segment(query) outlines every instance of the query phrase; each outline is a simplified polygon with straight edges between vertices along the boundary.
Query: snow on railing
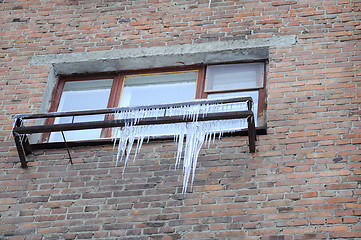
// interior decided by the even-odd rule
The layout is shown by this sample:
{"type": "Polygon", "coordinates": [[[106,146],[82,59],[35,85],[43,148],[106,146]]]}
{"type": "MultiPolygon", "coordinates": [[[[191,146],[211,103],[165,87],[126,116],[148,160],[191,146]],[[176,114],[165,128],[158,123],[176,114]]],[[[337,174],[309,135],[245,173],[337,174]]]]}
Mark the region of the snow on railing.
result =
{"type": "MultiPolygon", "coordinates": [[[[162,135],[172,135],[178,147],[175,164],[175,168],[179,168],[183,159],[183,172],[184,176],[182,193],[186,192],[190,181],[192,187],[199,153],[203,144],[208,144],[215,139],[216,135],[222,136],[224,132],[236,131],[244,128],[248,128],[248,132],[250,152],[255,152],[255,129],[254,116],[252,110],[252,98],[248,97],[241,98],[216,100],[201,100],[184,103],[180,103],[135,107],[69,112],[63,112],[39,114],[24,114],[16,115],[13,132],[22,167],[27,168],[26,155],[31,154],[31,148],[26,134],[53,132],[61,131],[66,146],[67,143],[64,134],[65,131],[103,128],[113,128],[112,137],[114,144],[117,148],[116,164],[117,166],[124,161],[123,174],[126,168],[132,148],[137,141],[133,162],[141,148],[145,138],[149,140],[149,136],[158,134],[162,135]],[[61,117],[94,115],[95,114],[108,114],[108,120],[100,121],[68,123],[48,125],[37,125],[25,126],[25,120],[34,124],[34,119],[61,117]],[[159,133],[160,128],[163,132],[159,133]]],[[[68,148],[67,148],[70,159],[71,157],[68,148]]]]}

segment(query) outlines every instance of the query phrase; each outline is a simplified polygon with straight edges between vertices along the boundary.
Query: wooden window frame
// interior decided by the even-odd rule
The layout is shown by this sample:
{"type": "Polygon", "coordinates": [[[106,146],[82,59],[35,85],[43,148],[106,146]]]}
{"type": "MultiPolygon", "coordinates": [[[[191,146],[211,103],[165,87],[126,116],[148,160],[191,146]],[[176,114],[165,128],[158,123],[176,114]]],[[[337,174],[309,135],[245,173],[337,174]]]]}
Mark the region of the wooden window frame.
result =
{"type": "MultiPolygon", "coordinates": [[[[124,76],[117,74],[106,74],[96,74],[76,76],[62,76],[58,77],[58,80],[56,84],[52,95],[52,99],[50,107],[49,112],[56,112],[59,106],[60,101],[64,88],[66,82],[79,81],[99,80],[108,79],[113,79],[111,90],[108,101],[107,108],[117,107],[117,103],[119,102],[120,96],[120,90],[124,80],[124,76]]],[[[44,133],[42,136],[42,142],[48,142],[50,137],[50,133],[44,133]]],[[[111,131],[110,133],[109,129],[103,129],[102,134],[101,132],[101,137],[106,137],[110,136],[111,131]]],[[[55,118],[49,118],[45,121],[46,125],[50,125],[54,124],[55,118]]],[[[110,115],[106,115],[105,119],[111,119],[110,115]]]]}
{"type": "MultiPolygon", "coordinates": [[[[223,93],[240,92],[256,90],[259,90],[258,107],[257,111],[258,117],[265,115],[266,109],[266,61],[253,61],[251,62],[237,62],[214,64],[211,65],[232,64],[251,63],[264,62],[264,80],[263,87],[259,88],[237,89],[205,91],[206,79],[206,65],[200,64],[188,66],[174,67],[168,67],[151,69],[131,70],[126,70],[114,73],[105,73],[81,75],[63,75],[58,77],[57,82],[53,90],[49,112],[56,112],[58,108],[63,91],[66,82],[73,81],[87,81],[91,80],[114,79],[109,97],[107,108],[111,108],[118,107],[124,85],[125,77],[129,75],[154,74],[167,73],[172,73],[188,71],[198,71],[196,83],[195,95],[195,99],[207,99],[208,94],[219,93],[223,93]]],[[[101,138],[110,138],[112,133],[111,129],[102,129],[101,138]]],[[[42,142],[48,142],[50,137],[50,133],[44,133],[42,137],[42,142]]],[[[259,120],[258,128],[265,128],[266,126],[265,121],[258,118],[259,120]]],[[[46,125],[52,125],[56,118],[50,118],[46,120],[46,125]]],[[[111,120],[113,116],[111,115],[106,115],[104,120],[111,120]]]]}

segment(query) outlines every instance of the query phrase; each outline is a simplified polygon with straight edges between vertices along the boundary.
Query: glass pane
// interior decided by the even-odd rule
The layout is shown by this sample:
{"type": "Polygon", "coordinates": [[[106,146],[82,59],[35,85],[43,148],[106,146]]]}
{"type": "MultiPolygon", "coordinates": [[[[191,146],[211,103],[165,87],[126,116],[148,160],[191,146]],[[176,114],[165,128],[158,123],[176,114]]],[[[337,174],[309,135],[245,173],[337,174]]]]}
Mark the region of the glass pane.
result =
{"type": "Polygon", "coordinates": [[[142,75],[126,77],[122,93],[120,104],[121,107],[134,106],[161,104],[189,101],[194,99],[196,86],[197,72],[192,72],[173,73],[165,74],[142,75]]]}
{"type": "Polygon", "coordinates": [[[206,91],[223,90],[241,89],[260,88],[263,86],[264,72],[264,63],[244,63],[240,64],[230,64],[209,66],[207,67],[206,78],[206,91]]]}
{"type": "MultiPolygon", "coordinates": [[[[91,110],[107,108],[109,98],[113,79],[105,79],[103,80],[75,81],[65,83],[64,88],[57,111],[59,112],[85,110],[91,110]]],[[[101,133],[101,129],[91,129],[89,130],[68,131],[64,132],[67,141],[76,140],[86,140],[99,138],[101,133]]],[[[73,119],[70,117],[55,118],[54,124],[58,124],[75,122],[96,121],[100,121],[104,119],[104,115],[92,115],[88,116],[77,116],[73,119]]],[[[60,132],[55,132],[50,135],[50,141],[64,141],[60,132]]]]}
{"type": "MultiPolygon", "coordinates": [[[[208,94],[208,99],[217,99],[228,98],[247,97],[252,97],[253,101],[253,108],[252,110],[254,114],[255,120],[255,124],[257,128],[257,122],[258,108],[258,104],[259,94],[258,90],[254,91],[244,91],[240,92],[224,93],[220,93],[208,94]]],[[[245,127],[240,127],[243,128],[248,126],[243,126],[245,127]]]]}
{"type": "MultiPolygon", "coordinates": [[[[194,100],[195,96],[196,84],[198,72],[196,71],[189,72],[144,75],[126,76],[120,103],[121,107],[150,105],[183,102],[194,100]]],[[[150,127],[145,131],[143,131],[143,135],[158,136],[173,135],[178,124],[166,125],[157,125],[150,127]]]]}

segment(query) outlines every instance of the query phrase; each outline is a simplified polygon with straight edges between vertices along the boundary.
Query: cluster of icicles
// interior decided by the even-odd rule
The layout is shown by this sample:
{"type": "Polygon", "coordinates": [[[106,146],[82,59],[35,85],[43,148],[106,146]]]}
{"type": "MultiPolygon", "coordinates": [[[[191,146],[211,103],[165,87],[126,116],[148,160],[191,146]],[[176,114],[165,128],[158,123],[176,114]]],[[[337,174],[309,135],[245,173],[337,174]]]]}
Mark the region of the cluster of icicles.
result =
{"type": "Polygon", "coordinates": [[[190,181],[192,189],[199,152],[204,144],[209,146],[215,139],[216,133],[221,137],[223,132],[228,132],[247,127],[247,119],[220,120],[214,121],[198,121],[198,117],[201,115],[205,116],[210,113],[245,110],[248,105],[244,102],[236,102],[238,103],[218,104],[205,104],[205,103],[193,105],[167,108],[148,108],[119,111],[115,115],[117,119],[127,119],[126,123],[124,127],[118,127],[113,129],[114,149],[117,144],[118,148],[116,159],[116,165],[124,161],[123,174],[128,163],[133,146],[136,141],[136,147],[133,160],[135,160],[140,150],[145,138],[149,142],[149,137],[159,135],[173,136],[178,147],[175,164],[175,169],[179,168],[183,159],[183,186],[182,193],[186,192],[190,181]],[[183,119],[191,119],[191,122],[187,122],[172,124],[144,125],[137,125],[140,119],[154,117],[156,118],[164,116],[183,116],[183,119]]]}

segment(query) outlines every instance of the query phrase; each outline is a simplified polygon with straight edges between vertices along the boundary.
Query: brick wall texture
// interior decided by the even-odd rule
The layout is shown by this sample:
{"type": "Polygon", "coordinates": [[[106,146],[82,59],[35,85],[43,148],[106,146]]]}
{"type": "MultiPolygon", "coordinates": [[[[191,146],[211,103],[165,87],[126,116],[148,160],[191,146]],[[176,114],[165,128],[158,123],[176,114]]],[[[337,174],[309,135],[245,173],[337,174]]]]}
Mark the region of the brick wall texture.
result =
{"type": "Polygon", "coordinates": [[[360,108],[361,98],[361,0],[293,0],[287,1],[265,0],[212,0],[210,8],[208,0],[91,0],[0,0],[0,176],[0,239],[22,240],[28,239],[218,239],[281,240],[316,239],[361,239],[361,148],[360,108]],[[171,141],[155,141],[144,145],[135,162],[130,164],[122,176],[122,167],[115,167],[115,153],[110,145],[71,148],[74,165],[69,164],[65,149],[38,150],[29,156],[29,169],[21,169],[11,132],[14,113],[38,113],[51,65],[29,65],[31,57],[39,55],[172,45],[191,44],[255,38],[260,39],[288,35],[296,35],[296,43],[290,46],[271,47],[267,75],[267,114],[268,134],[258,136],[257,153],[249,154],[247,137],[239,136],[225,137],[201,150],[193,190],[182,196],[182,170],[174,170],[176,144],[171,141]]]}

